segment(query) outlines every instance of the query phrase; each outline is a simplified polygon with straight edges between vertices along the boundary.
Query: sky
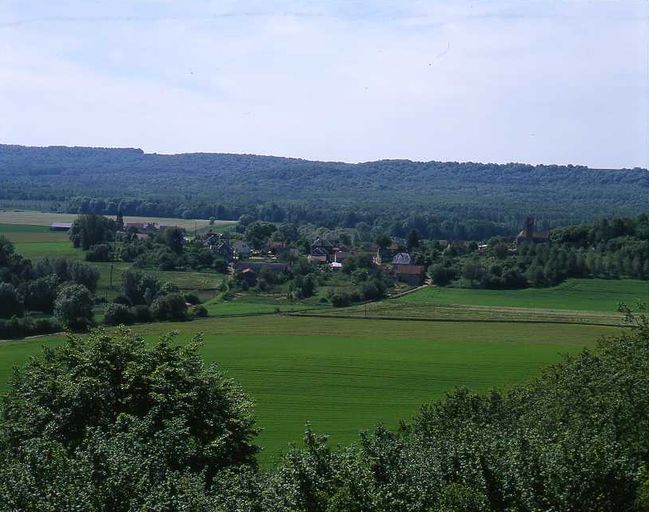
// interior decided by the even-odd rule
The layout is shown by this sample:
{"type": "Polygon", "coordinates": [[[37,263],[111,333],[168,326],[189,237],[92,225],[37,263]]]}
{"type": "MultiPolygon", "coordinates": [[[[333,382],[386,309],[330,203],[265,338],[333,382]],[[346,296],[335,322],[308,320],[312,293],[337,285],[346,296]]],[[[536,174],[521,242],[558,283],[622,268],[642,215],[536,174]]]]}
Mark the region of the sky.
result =
{"type": "Polygon", "coordinates": [[[353,162],[392,158],[419,160],[546,163],[585,165],[593,167],[649,167],[649,2],[645,0],[300,0],[0,0],[0,144],[139,147],[150,153],[209,152],[250,153],[353,162]]]}

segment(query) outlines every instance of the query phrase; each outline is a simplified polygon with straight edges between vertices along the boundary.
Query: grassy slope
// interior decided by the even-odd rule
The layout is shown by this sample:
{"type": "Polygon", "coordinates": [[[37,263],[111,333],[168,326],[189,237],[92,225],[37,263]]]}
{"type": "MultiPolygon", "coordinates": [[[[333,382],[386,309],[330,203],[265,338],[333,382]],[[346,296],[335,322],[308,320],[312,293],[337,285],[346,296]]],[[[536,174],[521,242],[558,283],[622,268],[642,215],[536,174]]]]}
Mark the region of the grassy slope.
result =
{"type": "MultiPolygon", "coordinates": [[[[616,332],[614,328],[568,325],[519,325],[508,323],[479,324],[469,323],[437,323],[286,317],[271,316],[244,318],[210,318],[182,324],[153,324],[134,328],[151,339],[174,328],[180,331],[180,341],[188,340],[194,332],[205,332],[204,356],[208,362],[216,361],[240,382],[257,403],[257,417],[264,430],[259,440],[266,450],[262,460],[269,461],[290,442],[299,440],[306,420],[310,420],[316,429],[330,433],[334,442],[348,442],[354,438],[358,430],[382,421],[394,428],[399,419],[408,417],[424,402],[439,398],[454,386],[466,386],[478,390],[506,386],[532,378],[543,367],[557,360],[560,353],[575,352],[585,345],[592,344],[599,335],[616,332]]],[[[41,345],[58,343],[60,336],[26,341],[0,343],[0,387],[4,387],[12,366],[39,352],[41,345]]]]}
{"type": "Polygon", "coordinates": [[[624,301],[631,304],[638,300],[648,301],[649,297],[649,281],[627,279],[621,280],[586,279],[571,279],[553,288],[513,290],[481,290],[450,288],[426,288],[398,299],[401,303],[424,303],[444,305],[500,306],[509,307],[534,308],[612,312],[616,311],[619,302],[624,301]]]}

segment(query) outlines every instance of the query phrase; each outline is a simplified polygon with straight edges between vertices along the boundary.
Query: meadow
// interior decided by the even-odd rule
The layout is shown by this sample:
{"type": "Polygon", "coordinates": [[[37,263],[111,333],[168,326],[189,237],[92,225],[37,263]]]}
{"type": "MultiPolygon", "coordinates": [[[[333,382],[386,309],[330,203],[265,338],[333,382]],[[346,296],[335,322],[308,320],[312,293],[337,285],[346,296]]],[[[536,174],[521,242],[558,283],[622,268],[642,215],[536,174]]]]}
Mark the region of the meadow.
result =
{"type": "Polygon", "coordinates": [[[649,298],[649,281],[629,279],[570,279],[560,285],[549,288],[531,288],[516,290],[488,290],[429,287],[404,296],[397,300],[402,303],[419,303],[445,305],[496,306],[505,307],[554,309],[559,310],[615,312],[619,302],[634,303],[639,300],[646,302],[649,298]]]}
{"type": "MultiPolygon", "coordinates": [[[[202,351],[207,363],[214,362],[242,384],[247,393],[255,400],[258,425],[264,429],[258,440],[265,449],[261,459],[267,465],[292,442],[299,442],[307,420],[316,430],[330,434],[334,444],[354,441],[359,430],[381,423],[395,428],[399,420],[410,417],[423,403],[438,399],[454,387],[465,386],[480,392],[496,387],[502,389],[533,378],[544,367],[559,360],[561,354],[575,353],[585,346],[592,346],[598,337],[620,331],[611,327],[576,325],[532,325],[509,323],[478,324],[469,322],[441,323],[352,319],[306,318],[291,316],[267,315],[242,318],[213,317],[186,323],[163,323],[135,326],[133,330],[151,341],[172,330],[179,330],[178,342],[185,342],[198,332],[204,333],[205,339],[202,351]]],[[[61,335],[0,343],[0,389],[5,387],[13,366],[40,352],[42,346],[51,346],[61,342],[61,335]]]]}

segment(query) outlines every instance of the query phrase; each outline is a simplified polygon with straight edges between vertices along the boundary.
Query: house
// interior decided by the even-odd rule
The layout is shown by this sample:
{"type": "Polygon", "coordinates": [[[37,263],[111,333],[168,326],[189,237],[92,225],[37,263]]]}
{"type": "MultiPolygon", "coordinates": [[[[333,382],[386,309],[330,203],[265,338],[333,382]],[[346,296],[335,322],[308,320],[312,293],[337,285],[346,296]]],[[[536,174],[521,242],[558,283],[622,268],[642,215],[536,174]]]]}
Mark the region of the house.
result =
{"type": "Polygon", "coordinates": [[[216,256],[220,256],[224,258],[226,262],[231,263],[234,258],[234,251],[228,240],[219,240],[216,244],[208,245],[208,247],[212,253],[216,256]]]}
{"type": "Polygon", "coordinates": [[[239,258],[249,258],[252,253],[252,249],[246,242],[238,240],[240,241],[235,241],[232,245],[235,255],[239,258]]]}
{"type": "Polygon", "coordinates": [[[329,255],[325,254],[310,254],[307,259],[311,263],[327,263],[329,259],[329,255]]]}
{"type": "Polygon", "coordinates": [[[409,265],[412,263],[412,259],[409,253],[405,252],[401,252],[393,256],[392,260],[392,264],[395,265],[409,265]]]}
{"type": "Polygon", "coordinates": [[[388,248],[384,248],[380,247],[377,250],[373,260],[376,265],[384,265],[391,264],[396,253],[388,248]]]}
{"type": "Polygon", "coordinates": [[[51,232],[52,231],[67,231],[72,227],[72,223],[52,223],[50,227],[51,232]]]}
{"type": "Polygon", "coordinates": [[[393,266],[393,273],[396,279],[411,285],[412,286],[419,286],[424,282],[425,276],[425,266],[421,265],[407,264],[393,266]]]}
{"type": "Polygon", "coordinates": [[[325,263],[331,261],[334,253],[334,245],[328,240],[323,238],[317,237],[311,245],[309,256],[309,261],[315,261],[325,263]]]}
{"type": "Polygon", "coordinates": [[[544,243],[549,241],[549,231],[535,231],[535,221],[534,217],[527,217],[524,228],[516,237],[515,241],[517,245],[525,242],[536,243],[544,243]]]}

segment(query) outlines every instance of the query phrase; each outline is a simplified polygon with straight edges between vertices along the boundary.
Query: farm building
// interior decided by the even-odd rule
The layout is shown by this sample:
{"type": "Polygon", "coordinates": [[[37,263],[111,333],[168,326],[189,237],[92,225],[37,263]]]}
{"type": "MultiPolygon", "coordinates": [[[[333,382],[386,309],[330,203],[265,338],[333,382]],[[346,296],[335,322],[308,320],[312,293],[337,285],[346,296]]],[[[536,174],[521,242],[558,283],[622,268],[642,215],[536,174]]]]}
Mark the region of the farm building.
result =
{"type": "Polygon", "coordinates": [[[72,227],[72,223],[52,223],[50,227],[51,232],[52,231],[67,231],[72,227]]]}

